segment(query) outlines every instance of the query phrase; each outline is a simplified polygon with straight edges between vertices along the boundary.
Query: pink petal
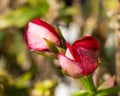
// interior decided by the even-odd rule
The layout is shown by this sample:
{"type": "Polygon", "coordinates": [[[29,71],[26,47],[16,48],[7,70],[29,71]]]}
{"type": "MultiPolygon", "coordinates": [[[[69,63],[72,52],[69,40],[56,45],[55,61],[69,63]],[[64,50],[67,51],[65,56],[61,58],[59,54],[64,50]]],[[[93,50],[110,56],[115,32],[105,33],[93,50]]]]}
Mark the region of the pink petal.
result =
{"type": "Polygon", "coordinates": [[[97,51],[100,47],[99,43],[98,43],[97,39],[91,36],[86,36],[81,39],[75,42],[74,43],[72,46],[73,47],[77,47],[75,48],[80,47],[85,48],[85,49],[97,51]]]}
{"type": "Polygon", "coordinates": [[[96,88],[98,88],[99,84],[99,78],[98,74],[94,72],[93,76],[92,80],[93,78],[93,82],[96,88]]]}
{"type": "Polygon", "coordinates": [[[31,50],[48,50],[48,47],[44,39],[45,38],[49,40],[58,45],[60,44],[58,43],[60,43],[58,38],[55,36],[57,35],[55,35],[44,26],[41,25],[41,26],[31,22],[30,21],[27,25],[27,27],[25,35],[25,39],[28,46],[31,50]]]}
{"type": "Polygon", "coordinates": [[[74,78],[79,78],[83,76],[82,71],[83,71],[80,64],[78,63],[80,62],[77,62],[68,58],[61,54],[58,54],[58,58],[61,66],[68,74],[69,75],[74,78]]]}
{"type": "Polygon", "coordinates": [[[109,88],[114,86],[115,82],[115,76],[114,76],[110,78],[103,83],[99,88],[100,89],[104,89],[109,88]]]}

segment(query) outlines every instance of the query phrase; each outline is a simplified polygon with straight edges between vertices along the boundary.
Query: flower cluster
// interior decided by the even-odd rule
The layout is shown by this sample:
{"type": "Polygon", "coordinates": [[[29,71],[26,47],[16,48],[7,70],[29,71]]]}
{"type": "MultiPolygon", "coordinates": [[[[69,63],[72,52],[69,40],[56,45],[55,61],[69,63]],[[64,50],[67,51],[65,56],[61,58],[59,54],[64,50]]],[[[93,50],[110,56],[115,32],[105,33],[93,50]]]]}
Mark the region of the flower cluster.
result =
{"type": "Polygon", "coordinates": [[[38,18],[36,18],[36,19],[30,22],[28,22],[26,26],[25,39],[27,45],[30,50],[36,52],[41,53],[48,56],[57,56],[57,57],[62,68],[68,75],[74,78],[79,78],[89,74],[93,73],[98,66],[98,55],[97,51],[99,50],[100,47],[99,46],[98,40],[91,36],[86,36],[82,38],[81,39],[76,41],[71,45],[63,39],[62,34],[61,36],[60,30],[56,29],[49,24],[42,20],[38,18]],[[63,45],[67,44],[66,45],[66,46],[63,45]],[[65,51],[62,51],[63,50],[65,51]]]}

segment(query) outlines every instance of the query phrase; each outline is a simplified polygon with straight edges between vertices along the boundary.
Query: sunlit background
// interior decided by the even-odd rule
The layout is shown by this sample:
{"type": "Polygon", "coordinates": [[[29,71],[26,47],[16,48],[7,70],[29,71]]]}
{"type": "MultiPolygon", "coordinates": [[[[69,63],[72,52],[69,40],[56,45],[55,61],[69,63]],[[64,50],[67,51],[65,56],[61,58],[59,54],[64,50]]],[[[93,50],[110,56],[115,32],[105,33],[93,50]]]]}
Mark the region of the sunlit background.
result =
{"type": "Polygon", "coordinates": [[[24,39],[25,26],[28,21],[32,20],[37,17],[41,18],[47,22],[53,25],[58,25],[62,32],[66,40],[72,44],[76,40],[80,39],[83,36],[87,35],[91,35],[97,38],[101,46],[99,53],[100,59],[101,60],[100,67],[96,71],[100,78],[100,82],[109,78],[115,74],[119,85],[120,82],[120,0],[0,0],[0,96],[70,96],[70,94],[78,90],[82,87],[78,80],[69,77],[62,74],[61,69],[57,60],[51,60],[50,58],[44,57],[35,53],[29,51],[25,44],[24,39]]]}

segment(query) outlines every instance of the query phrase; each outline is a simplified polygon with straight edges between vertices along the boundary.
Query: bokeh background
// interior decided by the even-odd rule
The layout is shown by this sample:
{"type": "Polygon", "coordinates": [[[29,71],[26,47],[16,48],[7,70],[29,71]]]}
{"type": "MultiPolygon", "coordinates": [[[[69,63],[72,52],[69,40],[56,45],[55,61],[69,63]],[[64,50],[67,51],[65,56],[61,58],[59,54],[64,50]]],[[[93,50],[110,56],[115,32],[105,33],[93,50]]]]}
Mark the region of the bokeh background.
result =
{"type": "Polygon", "coordinates": [[[25,26],[28,21],[32,20],[37,17],[41,18],[47,22],[53,25],[58,25],[62,32],[66,40],[72,44],[76,40],[80,39],[83,36],[87,35],[91,35],[97,38],[101,46],[99,53],[101,63],[99,67],[96,71],[100,78],[100,83],[114,75],[116,76],[116,84],[120,84],[120,0],[0,0],[0,96],[70,96],[71,93],[78,90],[82,87],[78,80],[76,80],[62,74],[61,69],[57,60],[51,60],[51,59],[34,53],[29,51],[25,44],[24,39],[25,26]]]}

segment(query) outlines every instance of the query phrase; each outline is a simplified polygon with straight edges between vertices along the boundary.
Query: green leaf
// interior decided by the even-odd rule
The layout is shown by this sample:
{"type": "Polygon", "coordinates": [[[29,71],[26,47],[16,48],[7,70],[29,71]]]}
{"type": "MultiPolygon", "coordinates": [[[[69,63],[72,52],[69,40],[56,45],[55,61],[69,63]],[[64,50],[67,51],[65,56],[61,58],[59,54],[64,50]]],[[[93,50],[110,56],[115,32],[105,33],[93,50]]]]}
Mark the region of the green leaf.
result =
{"type": "Polygon", "coordinates": [[[19,87],[19,88],[27,86],[29,82],[32,77],[32,74],[30,73],[26,73],[24,74],[18,78],[17,82],[16,83],[17,87],[19,87]]]}
{"type": "Polygon", "coordinates": [[[13,13],[11,12],[12,13],[2,16],[0,16],[0,29],[4,28],[9,27],[12,25],[13,25],[13,21],[14,21],[13,17],[13,13]]]}
{"type": "Polygon", "coordinates": [[[92,75],[87,75],[89,76],[85,76],[81,78],[80,79],[81,83],[83,84],[86,89],[91,91],[94,92],[96,91],[96,89],[93,82],[92,75]]]}
{"type": "Polygon", "coordinates": [[[29,2],[30,6],[35,7],[40,5],[43,4],[43,5],[47,3],[47,0],[28,0],[28,4],[29,2]]]}
{"type": "Polygon", "coordinates": [[[45,15],[48,10],[49,6],[48,8],[48,5],[44,5],[46,4],[42,5],[40,6],[42,7],[37,6],[33,8],[31,7],[23,7],[15,11],[14,12],[14,19],[13,17],[14,20],[13,25],[17,26],[18,27],[23,27],[27,22],[36,17],[41,17],[45,15]]]}
{"type": "Polygon", "coordinates": [[[55,82],[53,80],[47,79],[42,82],[45,89],[50,89],[54,87],[55,86],[55,82]]]}
{"type": "MultiPolygon", "coordinates": [[[[31,6],[25,5],[27,6],[22,6],[21,8],[14,10],[4,15],[1,15],[0,18],[0,27],[1,29],[4,28],[12,26],[15,26],[20,28],[24,26],[25,26],[26,23],[32,19],[36,17],[42,17],[48,12],[49,6],[47,2],[46,3],[40,2],[39,4],[33,7],[31,6]]],[[[38,2],[36,1],[34,0],[34,2],[38,2]]],[[[42,0],[38,0],[40,1],[42,0]]]]}
{"type": "Polygon", "coordinates": [[[120,86],[117,86],[115,87],[104,89],[99,90],[95,93],[99,94],[96,96],[107,96],[111,94],[116,93],[120,91],[120,86]]]}
{"type": "Polygon", "coordinates": [[[4,41],[5,37],[5,36],[4,32],[0,31],[0,46],[3,41],[4,41]]]}

